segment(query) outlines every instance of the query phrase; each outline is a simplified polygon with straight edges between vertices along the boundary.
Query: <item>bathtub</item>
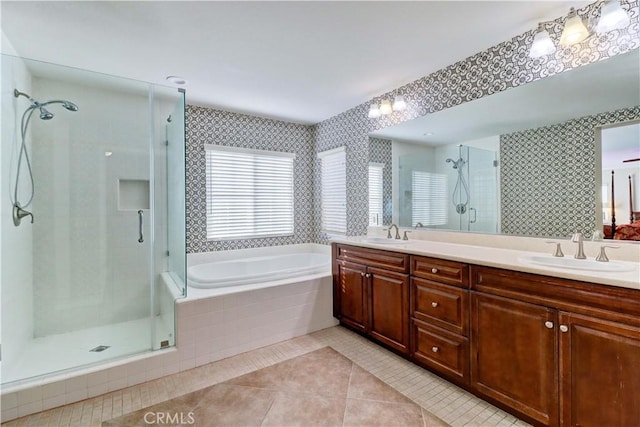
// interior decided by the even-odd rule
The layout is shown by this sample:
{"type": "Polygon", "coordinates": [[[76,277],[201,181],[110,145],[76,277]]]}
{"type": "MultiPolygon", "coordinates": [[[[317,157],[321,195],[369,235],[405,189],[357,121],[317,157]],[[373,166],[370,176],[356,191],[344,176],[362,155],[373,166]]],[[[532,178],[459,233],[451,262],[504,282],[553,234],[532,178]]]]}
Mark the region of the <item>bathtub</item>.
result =
{"type": "Polygon", "coordinates": [[[270,247],[187,254],[188,287],[187,297],[176,302],[177,324],[177,347],[181,354],[181,366],[191,368],[336,325],[338,321],[333,316],[333,288],[331,266],[331,251],[329,246],[314,244],[298,244],[270,247]]]}
{"type": "Polygon", "coordinates": [[[304,253],[294,253],[265,256],[256,256],[238,259],[221,261],[211,261],[189,267],[187,274],[189,286],[193,288],[206,289],[232,286],[247,285],[263,282],[268,282],[326,272],[330,269],[330,259],[326,254],[310,252],[304,253]]]}

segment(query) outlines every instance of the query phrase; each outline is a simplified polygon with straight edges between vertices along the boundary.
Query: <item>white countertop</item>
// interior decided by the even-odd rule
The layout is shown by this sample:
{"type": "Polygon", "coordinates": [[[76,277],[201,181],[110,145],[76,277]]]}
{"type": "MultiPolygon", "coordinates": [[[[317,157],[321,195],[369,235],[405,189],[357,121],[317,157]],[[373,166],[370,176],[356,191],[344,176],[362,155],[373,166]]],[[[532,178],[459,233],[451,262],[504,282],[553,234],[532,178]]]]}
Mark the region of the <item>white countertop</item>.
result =
{"type": "MultiPolygon", "coordinates": [[[[611,263],[622,264],[631,271],[615,272],[588,271],[542,266],[520,260],[524,257],[544,254],[537,252],[530,252],[518,250],[464,244],[417,240],[404,241],[400,244],[379,244],[366,241],[366,237],[333,237],[331,241],[363,247],[417,255],[421,255],[478,265],[500,268],[555,277],[640,290],[640,262],[610,261],[611,263]]],[[[550,250],[548,256],[552,257],[550,250]]]]}

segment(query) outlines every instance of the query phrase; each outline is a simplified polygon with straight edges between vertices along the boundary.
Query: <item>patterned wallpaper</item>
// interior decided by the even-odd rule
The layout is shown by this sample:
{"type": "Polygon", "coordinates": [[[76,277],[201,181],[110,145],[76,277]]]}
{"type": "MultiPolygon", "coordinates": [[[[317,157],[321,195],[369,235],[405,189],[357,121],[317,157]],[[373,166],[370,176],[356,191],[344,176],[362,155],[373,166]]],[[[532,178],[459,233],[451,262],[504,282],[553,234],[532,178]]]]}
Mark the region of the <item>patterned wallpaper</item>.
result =
{"type": "Polygon", "coordinates": [[[502,233],[522,235],[538,235],[554,237],[567,237],[577,230],[588,236],[596,229],[596,183],[597,177],[595,128],[601,126],[640,118],[640,106],[596,115],[574,119],[560,124],[500,136],[501,180],[501,221],[502,233]]]}
{"type": "MultiPolygon", "coordinates": [[[[347,186],[348,190],[347,211],[347,235],[361,235],[366,233],[368,221],[367,174],[367,166],[369,159],[369,133],[383,128],[530,82],[636,49],[640,46],[638,17],[639,13],[638,0],[622,0],[621,4],[628,12],[632,21],[628,28],[594,36],[577,45],[564,47],[560,45],[554,55],[533,59],[527,56],[533,37],[535,28],[489,49],[376,98],[372,101],[379,103],[381,99],[391,99],[396,95],[403,95],[408,106],[405,111],[374,119],[367,118],[369,102],[362,104],[313,126],[317,152],[345,145],[347,152],[347,186]]],[[[583,18],[594,19],[600,14],[599,4],[593,4],[577,11],[583,18]]],[[[549,28],[552,38],[559,41],[562,26],[558,25],[553,29],[549,28]]],[[[316,229],[317,242],[326,242],[326,236],[316,229]]],[[[314,187],[319,188],[319,176],[315,174],[314,187]]],[[[558,18],[556,22],[561,23],[563,18],[558,18]]],[[[316,211],[316,223],[319,215],[316,211]]]]}
{"type": "Polygon", "coordinates": [[[369,143],[369,162],[381,163],[384,164],[383,173],[383,225],[390,225],[392,221],[392,142],[389,140],[371,137],[369,143]]]}
{"type": "MultiPolygon", "coordinates": [[[[372,102],[391,99],[396,95],[403,95],[407,103],[407,110],[375,119],[367,118],[369,102],[357,106],[311,127],[191,106],[187,110],[187,252],[193,252],[317,241],[325,244],[328,238],[320,230],[320,211],[313,206],[319,206],[320,182],[318,152],[342,146],[346,146],[347,166],[347,235],[361,235],[366,233],[368,222],[368,164],[370,160],[369,133],[390,126],[534,81],[636,49],[640,46],[638,0],[621,0],[621,4],[629,13],[632,22],[628,28],[594,36],[577,45],[558,48],[554,55],[533,59],[527,56],[536,28],[429,75],[377,97],[372,102]],[[296,234],[292,237],[219,242],[206,241],[204,154],[202,146],[205,142],[218,144],[271,149],[289,148],[299,154],[296,160],[296,234]]],[[[595,21],[601,11],[599,5],[595,3],[577,11],[581,17],[595,21]]],[[[547,26],[553,40],[559,40],[562,25],[547,26]]],[[[561,23],[564,16],[555,21],[561,23]]]]}
{"type": "Polygon", "coordinates": [[[314,220],[313,213],[313,162],[314,158],[312,128],[308,126],[188,105],[186,115],[186,124],[187,224],[187,253],[304,243],[313,241],[314,220]],[[206,235],[205,157],[204,143],[228,146],[297,153],[294,163],[294,236],[222,241],[208,241],[206,235]]]}

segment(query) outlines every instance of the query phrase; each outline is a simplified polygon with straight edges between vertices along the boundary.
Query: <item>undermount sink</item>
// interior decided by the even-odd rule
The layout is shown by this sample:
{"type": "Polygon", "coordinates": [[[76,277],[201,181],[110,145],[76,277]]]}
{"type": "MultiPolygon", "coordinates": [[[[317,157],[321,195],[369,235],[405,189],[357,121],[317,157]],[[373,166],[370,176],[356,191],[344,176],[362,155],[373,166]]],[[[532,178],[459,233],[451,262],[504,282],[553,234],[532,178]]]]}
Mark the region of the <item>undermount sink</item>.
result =
{"type": "Polygon", "coordinates": [[[556,268],[587,271],[612,272],[626,272],[634,270],[634,266],[630,264],[615,262],[616,261],[605,262],[601,262],[593,260],[581,259],[577,259],[570,257],[555,257],[548,255],[532,255],[528,256],[520,257],[520,261],[522,262],[556,268]]]}
{"type": "Polygon", "coordinates": [[[363,241],[367,243],[380,244],[388,244],[386,245],[403,244],[408,243],[408,241],[404,240],[396,239],[392,239],[381,237],[366,237],[363,241]]]}

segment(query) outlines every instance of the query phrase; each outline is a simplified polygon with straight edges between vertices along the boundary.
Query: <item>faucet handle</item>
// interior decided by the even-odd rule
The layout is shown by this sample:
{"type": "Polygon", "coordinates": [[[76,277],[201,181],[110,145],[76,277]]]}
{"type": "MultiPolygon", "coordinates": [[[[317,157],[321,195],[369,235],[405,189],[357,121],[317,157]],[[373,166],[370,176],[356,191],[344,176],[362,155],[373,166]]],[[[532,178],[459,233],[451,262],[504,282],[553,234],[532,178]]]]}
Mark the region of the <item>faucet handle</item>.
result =
{"type": "Polygon", "coordinates": [[[388,231],[387,238],[390,239],[392,238],[391,231],[390,227],[386,229],[383,229],[383,231],[387,231],[387,233],[388,231]]]}
{"type": "Polygon", "coordinates": [[[580,242],[584,240],[582,233],[581,233],[577,231],[571,237],[572,242],[580,242]]]}
{"type": "Polygon", "coordinates": [[[405,230],[403,236],[402,240],[408,241],[409,239],[407,233],[408,233],[412,232],[410,231],[405,230]]]}
{"type": "Polygon", "coordinates": [[[553,254],[554,257],[564,257],[564,253],[562,251],[561,247],[561,243],[553,241],[545,241],[545,243],[550,244],[556,244],[556,248],[554,253],[553,254]]]}
{"type": "Polygon", "coordinates": [[[601,246],[599,255],[595,258],[596,261],[601,262],[609,262],[609,259],[606,254],[606,248],[617,249],[620,247],[618,246],[604,245],[602,246],[601,246]]]}

